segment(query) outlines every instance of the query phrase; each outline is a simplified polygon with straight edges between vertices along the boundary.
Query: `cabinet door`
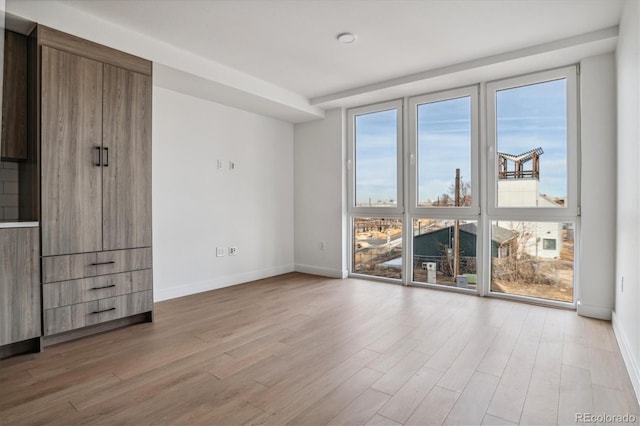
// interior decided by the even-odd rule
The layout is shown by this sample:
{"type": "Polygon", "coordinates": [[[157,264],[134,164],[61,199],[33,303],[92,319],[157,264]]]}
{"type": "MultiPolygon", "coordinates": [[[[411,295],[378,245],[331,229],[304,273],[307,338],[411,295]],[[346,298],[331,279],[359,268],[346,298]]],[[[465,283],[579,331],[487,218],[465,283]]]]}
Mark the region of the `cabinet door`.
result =
{"type": "Polygon", "coordinates": [[[101,169],[98,159],[102,136],[102,77],[103,65],[98,62],[51,48],[42,46],[41,134],[42,182],[41,206],[42,256],[98,251],[102,249],[102,198],[101,169]]]}
{"type": "Polygon", "coordinates": [[[27,37],[11,31],[4,31],[5,38],[4,43],[4,64],[2,110],[2,132],[1,157],[5,158],[21,160],[27,159],[27,37]]]}
{"type": "Polygon", "coordinates": [[[41,336],[40,283],[38,241],[39,235],[38,228],[14,228],[10,229],[0,229],[0,346],[41,336]]]}
{"type": "Polygon", "coordinates": [[[109,65],[104,65],[103,121],[103,142],[105,162],[103,168],[103,250],[109,250],[151,246],[151,77],[109,65]]]}

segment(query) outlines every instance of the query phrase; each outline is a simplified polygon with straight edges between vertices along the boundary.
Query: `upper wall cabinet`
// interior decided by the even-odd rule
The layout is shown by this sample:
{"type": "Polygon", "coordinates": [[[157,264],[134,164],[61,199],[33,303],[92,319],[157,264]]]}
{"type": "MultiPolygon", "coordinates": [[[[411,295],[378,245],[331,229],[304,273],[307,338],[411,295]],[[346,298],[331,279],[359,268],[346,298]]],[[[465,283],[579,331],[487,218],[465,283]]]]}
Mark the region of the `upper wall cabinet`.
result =
{"type": "Polygon", "coordinates": [[[111,58],[116,63],[120,59],[98,54],[96,50],[89,50],[93,56],[76,53],[68,44],[52,43],[56,47],[43,45],[41,53],[42,73],[41,81],[42,149],[42,256],[49,256],[151,246],[151,101],[152,83],[150,75],[145,74],[108,63],[111,58]]]}
{"type": "Polygon", "coordinates": [[[2,113],[2,131],[1,158],[11,160],[27,160],[27,71],[28,57],[27,50],[28,40],[26,36],[7,30],[5,32],[2,113]]]}

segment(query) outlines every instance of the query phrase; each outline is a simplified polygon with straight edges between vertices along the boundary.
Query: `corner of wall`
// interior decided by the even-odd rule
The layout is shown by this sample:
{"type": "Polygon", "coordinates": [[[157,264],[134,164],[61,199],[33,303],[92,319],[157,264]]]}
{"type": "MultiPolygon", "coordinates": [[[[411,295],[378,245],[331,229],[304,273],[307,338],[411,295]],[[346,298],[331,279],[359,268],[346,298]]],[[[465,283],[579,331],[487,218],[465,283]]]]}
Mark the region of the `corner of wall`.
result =
{"type": "Polygon", "coordinates": [[[598,319],[610,321],[612,318],[612,308],[588,305],[584,304],[579,300],[577,304],[577,315],[598,319]]]}
{"type": "Polygon", "coordinates": [[[615,217],[610,206],[616,206],[616,153],[615,149],[616,133],[615,57],[611,52],[582,59],[580,63],[580,140],[580,174],[580,201],[582,214],[579,219],[580,230],[578,244],[580,261],[577,273],[579,302],[577,309],[579,315],[610,320],[615,298],[615,217]]]}
{"type": "Polygon", "coordinates": [[[640,367],[633,355],[631,345],[619,320],[614,311],[612,317],[612,327],[625,364],[627,368],[635,393],[640,405],[640,367]]]}
{"type": "Polygon", "coordinates": [[[623,7],[616,50],[617,98],[617,161],[616,240],[615,291],[615,302],[612,322],[615,334],[639,402],[640,402],[640,272],[638,259],[640,259],[640,195],[638,191],[640,184],[640,175],[637,165],[640,160],[640,123],[638,119],[640,112],[640,3],[636,0],[627,0],[623,7]]]}
{"type": "Polygon", "coordinates": [[[344,277],[345,261],[344,244],[345,240],[344,193],[345,189],[343,111],[339,108],[326,111],[325,119],[296,124],[294,130],[294,178],[295,230],[294,259],[296,271],[337,278],[344,277]]]}
{"type": "Polygon", "coordinates": [[[296,272],[304,273],[314,275],[327,277],[332,278],[338,278],[340,279],[345,278],[343,271],[336,269],[321,267],[310,265],[299,264],[295,264],[294,268],[296,272]]]}

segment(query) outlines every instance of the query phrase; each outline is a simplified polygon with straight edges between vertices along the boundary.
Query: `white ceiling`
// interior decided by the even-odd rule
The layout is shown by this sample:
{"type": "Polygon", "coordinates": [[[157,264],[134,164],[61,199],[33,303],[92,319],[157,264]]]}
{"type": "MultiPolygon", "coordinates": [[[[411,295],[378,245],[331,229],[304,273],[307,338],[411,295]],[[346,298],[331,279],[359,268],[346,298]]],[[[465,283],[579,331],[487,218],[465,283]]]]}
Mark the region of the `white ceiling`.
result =
{"type": "Polygon", "coordinates": [[[362,105],[517,75],[577,63],[586,57],[614,51],[624,0],[6,0],[6,11],[18,19],[41,24],[151,60],[154,64],[153,85],[294,123],[322,118],[326,109],[362,105]],[[338,43],[334,37],[345,30],[357,33],[358,42],[348,45],[338,43]]]}
{"type": "Polygon", "coordinates": [[[65,0],[60,2],[79,10],[233,68],[311,99],[374,83],[557,40],[617,25],[620,19],[622,0],[216,0],[212,1],[200,0],[65,0]],[[338,43],[334,36],[343,31],[355,32],[359,38],[355,44],[347,45],[338,43]]]}

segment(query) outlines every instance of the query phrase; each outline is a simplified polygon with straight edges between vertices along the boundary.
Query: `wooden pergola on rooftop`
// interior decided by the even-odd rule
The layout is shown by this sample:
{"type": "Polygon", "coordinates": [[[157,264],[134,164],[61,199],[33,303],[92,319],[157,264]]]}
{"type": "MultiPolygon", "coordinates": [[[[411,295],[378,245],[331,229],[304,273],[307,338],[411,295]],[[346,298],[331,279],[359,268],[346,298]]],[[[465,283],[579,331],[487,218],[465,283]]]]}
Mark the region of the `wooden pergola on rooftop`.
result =
{"type": "Polygon", "coordinates": [[[544,153],[543,148],[539,147],[532,150],[516,155],[498,152],[498,169],[499,179],[539,179],[540,171],[540,162],[539,157],[544,153]],[[531,169],[525,169],[525,165],[527,162],[531,161],[531,169]],[[513,163],[512,170],[509,170],[509,162],[513,163]]]}

